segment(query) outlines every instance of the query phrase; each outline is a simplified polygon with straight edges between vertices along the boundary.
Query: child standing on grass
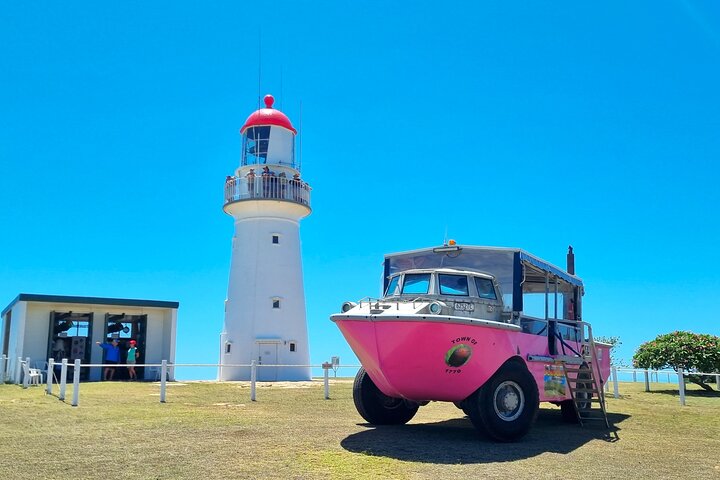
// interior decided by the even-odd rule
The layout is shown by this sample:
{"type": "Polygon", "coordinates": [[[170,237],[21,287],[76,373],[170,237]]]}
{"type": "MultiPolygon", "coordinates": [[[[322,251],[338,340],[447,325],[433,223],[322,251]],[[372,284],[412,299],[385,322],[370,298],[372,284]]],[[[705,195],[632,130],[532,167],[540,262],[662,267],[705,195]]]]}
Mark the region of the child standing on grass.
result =
{"type": "Polygon", "coordinates": [[[137,375],[135,371],[135,367],[136,361],[139,356],[139,353],[136,347],[136,340],[130,340],[129,345],[130,345],[127,351],[127,355],[126,362],[129,374],[130,380],[137,380],[137,375]]]}

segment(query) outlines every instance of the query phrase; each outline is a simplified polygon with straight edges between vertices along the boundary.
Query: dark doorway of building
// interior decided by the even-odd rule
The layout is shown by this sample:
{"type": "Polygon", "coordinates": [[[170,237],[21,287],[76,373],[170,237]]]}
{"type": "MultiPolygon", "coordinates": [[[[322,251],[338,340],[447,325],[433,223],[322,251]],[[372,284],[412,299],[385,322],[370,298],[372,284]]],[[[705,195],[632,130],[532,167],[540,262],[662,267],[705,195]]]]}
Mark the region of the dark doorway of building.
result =
{"type": "MultiPolygon", "coordinates": [[[[145,364],[145,358],[146,337],[147,323],[147,315],[139,315],[113,314],[106,314],[105,329],[105,337],[107,342],[111,342],[113,338],[118,340],[120,349],[120,363],[123,367],[117,367],[116,371],[113,377],[114,380],[129,380],[129,373],[126,366],[128,349],[130,348],[130,341],[135,340],[137,351],[139,355],[136,360],[136,364],[145,364]]],[[[144,367],[136,367],[137,378],[140,380],[144,379],[144,367]]]]}
{"type": "MultiPolygon", "coordinates": [[[[55,362],[55,374],[59,379],[62,359],[67,358],[70,365],[77,359],[86,364],[91,363],[92,313],[64,312],[58,312],[52,311],[50,315],[50,332],[48,346],[48,358],[53,358],[55,362]]],[[[87,380],[89,376],[89,369],[82,367],[79,380],[87,380]]],[[[68,369],[68,381],[72,381],[72,369],[68,369]]]]}

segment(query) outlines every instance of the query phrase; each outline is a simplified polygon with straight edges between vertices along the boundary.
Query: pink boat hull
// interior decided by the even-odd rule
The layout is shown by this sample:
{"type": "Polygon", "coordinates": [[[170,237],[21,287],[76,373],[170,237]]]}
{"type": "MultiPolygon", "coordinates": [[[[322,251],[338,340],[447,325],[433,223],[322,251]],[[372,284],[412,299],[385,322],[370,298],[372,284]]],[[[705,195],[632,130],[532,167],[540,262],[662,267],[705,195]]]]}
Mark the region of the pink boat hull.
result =
{"type": "MultiPolygon", "coordinates": [[[[505,328],[461,323],[414,320],[370,320],[366,317],[354,319],[333,317],[351,347],[375,384],[386,395],[416,401],[462,401],[480,387],[510,358],[517,357],[526,364],[538,387],[540,401],[558,402],[571,398],[560,365],[548,352],[548,338],[505,328]]],[[[606,346],[598,345],[600,373],[604,384],[609,372],[609,352],[606,346]]],[[[577,350],[577,343],[567,342],[571,347],[577,350]]]]}

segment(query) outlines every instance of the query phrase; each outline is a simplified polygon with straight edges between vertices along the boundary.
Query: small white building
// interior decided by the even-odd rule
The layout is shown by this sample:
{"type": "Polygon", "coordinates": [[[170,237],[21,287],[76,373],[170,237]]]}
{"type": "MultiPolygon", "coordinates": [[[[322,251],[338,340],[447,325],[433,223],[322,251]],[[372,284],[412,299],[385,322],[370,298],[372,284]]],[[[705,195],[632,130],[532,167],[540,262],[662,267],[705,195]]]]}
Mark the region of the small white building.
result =
{"type": "MultiPolygon", "coordinates": [[[[137,364],[158,363],[164,360],[174,364],[176,340],[178,302],[147,300],[26,294],[20,294],[1,312],[0,343],[0,354],[7,357],[6,378],[13,382],[19,382],[21,377],[18,359],[31,358],[31,367],[53,358],[57,363],[67,357],[69,364],[79,358],[83,364],[103,364],[103,350],[96,343],[117,339],[121,348],[121,364],[125,358],[122,353],[127,350],[130,340],[135,340],[140,354],[137,364]]],[[[101,381],[102,367],[81,368],[81,380],[101,381]]],[[[156,370],[138,367],[137,372],[140,379],[155,380],[156,370]]],[[[127,368],[117,368],[114,380],[127,379],[127,368]]]]}

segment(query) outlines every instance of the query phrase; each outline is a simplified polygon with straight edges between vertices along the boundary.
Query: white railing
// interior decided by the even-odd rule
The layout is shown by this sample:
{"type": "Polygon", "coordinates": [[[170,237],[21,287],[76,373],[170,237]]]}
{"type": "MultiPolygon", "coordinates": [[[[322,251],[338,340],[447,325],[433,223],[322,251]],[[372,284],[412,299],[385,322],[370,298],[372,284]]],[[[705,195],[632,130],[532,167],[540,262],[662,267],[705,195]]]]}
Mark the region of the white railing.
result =
{"type": "MultiPolygon", "coordinates": [[[[243,367],[250,368],[251,375],[250,386],[250,401],[257,401],[257,368],[293,367],[298,368],[322,368],[324,381],[324,399],[330,399],[329,380],[329,372],[332,368],[336,373],[338,368],[346,368],[359,369],[360,365],[340,365],[327,362],[320,365],[307,365],[259,364],[254,361],[248,364],[171,364],[164,360],[159,364],[135,364],[134,367],[160,367],[160,402],[165,404],[167,393],[166,385],[172,369],[179,367],[210,367],[214,368],[225,367],[243,367]]],[[[70,364],[67,359],[62,359],[59,379],[55,377],[55,363],[53,359],[48,360],[48,374],[45,391],[49,395],[53,395],[53,388],[56,383],[59,387],[57,398],[64,402],[66,397],[68,369],[72,368],[72,376],[73,390],[71,406],[79,406],[80,374],[81,369],[97,367],[110,368],[127,368],[126,364],[82,364],[79,359],[70,364]]]]}
{"type": "Polygon", "coordinates": [[[29,377],[23,372],[26,365],[30,368],[30,358],[23,359],[22,357],[13,358],[3,355],[0,358],[0,384],[6,383],[21,384],[29,377]]]}
{"type": "MultiPolygon", "coordinates": [[[[327,362],[320,365],[282,365],[258,364],[254,361],[249,364],[171,364],[164,360],[158,364],[136,364],[135,367],[158,368],[160,387],[160,403],[166,403],[166,383],[176,368],[196,367],[205,368],[250,368],[251,400],[256,401],[257,368],[287,367],[323,369],[325,398],[329,400],[329,370],[334,370],[336,376],[338,368],[359,370],[360,365],[340,365],[327,362]]],[[[638,381],[639,374],[644,381],[646,393],[650,391],[652,381],[659,382],[666,378],[668,383],[676,383],[679,393],[681,406],[686,404],[685,385],[685,377],[690,375],[707,376],[714,376],[717,390],[720,390],[720,372],[691,372],[668,370],[652,370],[621,368],[615,366],[611,367],[611,378],[605,382],[605,388],[608,392],[612,382],[614,398],[620,398],[618,374],[632,375],[632,382],[638,381]]],[[[49,358],[48,362],[45,393],[52,395],[54,384],[59,386],[58,399],[64,401],[66,396],[68,367],[73,369],[73,394],[72,405],[77,406],[79,402],[80,370],[84,368],[100,367],[107,368],[127,368],[126,364],[81,364],[80,359],[71,364],[64,358],[60,364],[60,377],[55,376],[55,359],[49,358]]],[[[7,373],[15,369],[14,377],[10,379],[14,383],[28,387],[28,376],[22,373],[23,364],[30,365],[30,358],[24,359],[20,357],[14,363],[4,354],[0,359],[0,383],[9,380],[7,373]]]]}
{"type": "Polygon", "coordinates": [[[284,177],[274,176],[264,176],[260,175],[252,178],[232,177],[227,178],[225,186],[225,204],[245,200],[267,199],[282,200],[298,203],[308,206],[310,205],[310,195],[311,187],[306,183],[298,179],[288,179],[284,177]]]}
{"type": "Polygon", "coordinates": [[[650,384],[655,376],[655,383],[661,383],[660,378],[667,378],[667,383],[672,383],[671,376],[675,377],[679,393],[680,403],[683,407],[686,403],[685,386],[685,377],[690,375],[697,376],[714,376],[716,388],[720,391],[720,372],[687,372],[682,369],[674,370],[662,370],[634,369],[611,366],[611,381],[606,382],[605,386],[608,391],[612,381],[613,385],[613,395],[615,399],[620,398],[618,375],[620,373],[632,374],[632,382],[638,382],[638,374],[643,376],[645,387],[645,392],[651,392],[650,384]]]}

